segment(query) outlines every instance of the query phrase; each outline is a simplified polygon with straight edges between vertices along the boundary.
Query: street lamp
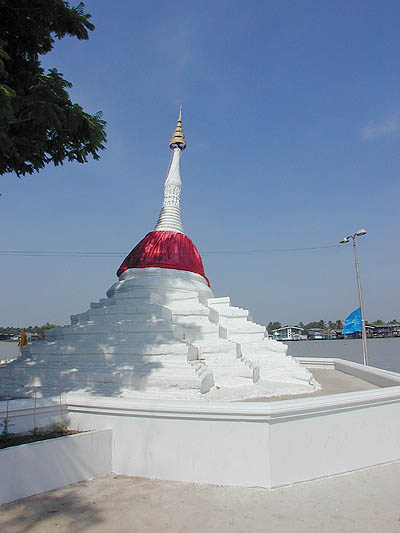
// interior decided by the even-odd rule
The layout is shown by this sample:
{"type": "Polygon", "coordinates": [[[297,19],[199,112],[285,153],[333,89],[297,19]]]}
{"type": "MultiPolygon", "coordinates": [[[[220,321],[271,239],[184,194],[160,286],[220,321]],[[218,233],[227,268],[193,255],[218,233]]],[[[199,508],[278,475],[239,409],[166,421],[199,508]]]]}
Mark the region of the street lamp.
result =
{"type": "Polygon", "coordinates": [[[339,243],[346,243],[350,242],[350,238],[352,240],[355,264],[357,283],[361,314],[362,330],[362,336],[363,358],[364,365],[368,365],[368,356],[367,339],[365,321],[364,309],[363,302],[361,285],[360,280],[359,266],[358,259],[356,249],[356,237],[365,235],[368,232],[364,229],[359,229],[357,232],[344,238],[339,243]]]}

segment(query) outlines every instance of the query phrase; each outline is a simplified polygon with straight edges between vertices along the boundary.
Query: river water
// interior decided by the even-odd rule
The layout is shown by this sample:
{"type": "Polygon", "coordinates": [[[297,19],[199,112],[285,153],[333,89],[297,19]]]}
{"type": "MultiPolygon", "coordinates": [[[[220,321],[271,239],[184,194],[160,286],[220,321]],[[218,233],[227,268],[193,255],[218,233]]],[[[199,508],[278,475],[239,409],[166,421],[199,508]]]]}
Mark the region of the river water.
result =
{"type": "MultiPolygon", "coordinates": [[[[345,339],[347,340],[311,341],[288,341],[288,354],[300,357],[333,357],[340,358],[360,363],[363,362],[361,339],[345,339]]],[[[368,339],[369,365],[397,372],[400,372],[400,338],[379,338],[379,339],[368,339]]],[[[4,342],[0,342],[0,360],[18,356],[19,350],[17,343],[4,342]]]]}
{"type": "MultiPolygon", "coordinates": [[[[338,340],[295,341],[284,342],[289,345],[288,354],[299,357],[335,357],[359,363],[363,362],[362,346],[361,339],[343,339],[338,340]]],[[[378,338],[374,339],[368,339],[368,349],[369,365],[380,368],[397,372],[400,372],[400,338],[378,338]]]]}

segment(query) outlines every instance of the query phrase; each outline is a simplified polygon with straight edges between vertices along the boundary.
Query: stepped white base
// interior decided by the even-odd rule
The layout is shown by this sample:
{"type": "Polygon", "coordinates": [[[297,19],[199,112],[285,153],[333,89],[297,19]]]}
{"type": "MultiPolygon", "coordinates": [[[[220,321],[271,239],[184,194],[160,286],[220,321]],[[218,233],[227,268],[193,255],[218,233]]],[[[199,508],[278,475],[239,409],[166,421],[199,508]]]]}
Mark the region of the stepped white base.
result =
{"type": "Polygon", "coordinates": [[[24,397],[34,395],[49,396],[64,392],[131,398],[193,399],[242,399],[251,397],[312,392],[319,387],[308,370],[286,355],[287,346],[265,338],[265,327],[254,323],[247,310],[231,306],[229,298],[215,298],[204,279],[200,275],[189,272],[156,268],[128,269],[109,290],[106,297],[92,304],[87,312],[71,316],[71,325],[49,330],[45,341],[24,348],[22,357],[0,369],[0,396],[24,397]]]}

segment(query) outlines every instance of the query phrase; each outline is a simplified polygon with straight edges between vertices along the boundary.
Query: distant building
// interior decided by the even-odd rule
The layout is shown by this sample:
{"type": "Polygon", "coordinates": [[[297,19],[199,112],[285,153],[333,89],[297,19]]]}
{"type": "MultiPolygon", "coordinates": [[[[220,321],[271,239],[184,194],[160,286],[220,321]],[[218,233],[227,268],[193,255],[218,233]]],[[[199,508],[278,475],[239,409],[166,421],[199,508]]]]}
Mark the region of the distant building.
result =
{"type": "Polygon", "coordinates": [[[373,335],[375,337],[396,337],[400,336],[400,324],[396,323],[390,323],[388,324],[376,325],[374,326],[373,335]]]}
{"type": "Polygon", "coordinates": [[[367,337],[372,337],[374,336],[375,328],[374,326],[366,325],[366,331],[367,337]]]}
{"type": "Polygon", "coordinates": [[[308,330],[307,334],[307,338],[310,340],[333,340],[338,338],[338,335],[337,330],[331,329],[316,328],[312,328],[308,330]]]}
{"type": "Polygon", "coordinates": [[[12,339],[13,335],[8,333],[1,333],[0,336],[0,340],[8,340],[12,339]]]}
{"type": "Polygon", "coordinates": [[[321,340],[325,339],[325,330],[321,328],[312,328],[307,331],[307,338],[310,340],[321,340]]]}
{"type": "Polygon", "coordinates": [[[344,335],[342,333],[342,329],[336,329],[331,331],[335,334],[335,339],[343,339],[344,337],[344,335]]]}
{"type": "Polygon", "coordinates": [[[273,338],[276,340],[288,341],[291,340],[306,340],[307,336],[303,333],[303,329],[297,326],[285,326],[280,328],[273,330],[273,338]]]}

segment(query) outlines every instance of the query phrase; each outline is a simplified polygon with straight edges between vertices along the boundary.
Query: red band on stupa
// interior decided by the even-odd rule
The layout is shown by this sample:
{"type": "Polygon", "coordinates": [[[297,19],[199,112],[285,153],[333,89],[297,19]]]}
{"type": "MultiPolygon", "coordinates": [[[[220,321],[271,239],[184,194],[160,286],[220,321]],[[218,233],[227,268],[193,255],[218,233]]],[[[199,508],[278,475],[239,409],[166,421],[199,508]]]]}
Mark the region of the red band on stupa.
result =
{"type": "Polygon", "coordinates": [[[200,254],[190,238],[183,234],[170,231],[154,231],[147,234],[136,246],[124,260],[117,272],[118,277],[125,271],[131,268],[140,268],[155,267],[182,270],[200,274],[207,282],[210,287],[209,281],[205,275],[200,254]]]}

